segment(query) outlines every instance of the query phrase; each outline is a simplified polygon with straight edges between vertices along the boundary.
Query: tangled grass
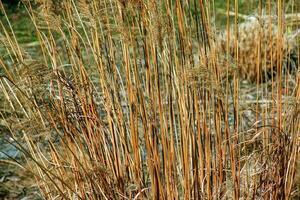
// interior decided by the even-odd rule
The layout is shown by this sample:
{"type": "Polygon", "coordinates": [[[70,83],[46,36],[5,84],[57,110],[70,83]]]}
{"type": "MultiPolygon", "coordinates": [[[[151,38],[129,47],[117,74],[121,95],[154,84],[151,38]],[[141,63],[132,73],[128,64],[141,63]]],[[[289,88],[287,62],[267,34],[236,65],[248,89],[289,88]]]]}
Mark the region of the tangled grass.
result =
{"type": "MultiPolygon", "coordinates": [[[[23,2],[35,31],[36,41],[26,45],[20,44],[1,2],[1,10],[7,20],[1,21],[0,49],[3,53],[0,58],[1,124],[7,128],[7,135],[14,141],[6,140],[22,151],[27,162],[20,165],[32,173],[44,199],[241,199],[287,199],[299,197],[296,179],[296,169],[298,165],[300,119],[299,115],[300,81],[299,73],[284,70],[288,52],[295,52],[296,57],[293,61],[294,68],[298,68],[299,50],[296,46],[287,51],[285,36],[287,28],[285,9],[285,4],[281,1],[259,5],[260,14],[258,20],[275,15],[270,8],[275,6],[277,10],[275,25],[270,23],[270,29],[276,25],[276,32],[268,32],[271,45],[264,45],[260,42],[251,43],[254,54],[244,51],[240,40],[238,18],[238,1],[234,1],[234,24],[230,24],[230,0],[226,11],[227,19],[226,37],[222,41],[222,51],[213,21],[215,13],[213,1],[102,0],[65,0],[61,1],[38,0],[23,2]],[[277,71],[263,83],[259,81],[249,82],[244,80],[248,73],[263,78],[265,62],[272,63],[270,70],[277,71]],[[244,70],[245,65],[240,60],[248,58],[251,67],[244,70]]],[[[299,20],[299,15],[292,13],[288,15],[293,22],[299,20]]],[[[257,41],[269,39],[261,34],[255,34],[257,41]]],[[[297,36],[292,40],[297,43],[297,36]]]]}

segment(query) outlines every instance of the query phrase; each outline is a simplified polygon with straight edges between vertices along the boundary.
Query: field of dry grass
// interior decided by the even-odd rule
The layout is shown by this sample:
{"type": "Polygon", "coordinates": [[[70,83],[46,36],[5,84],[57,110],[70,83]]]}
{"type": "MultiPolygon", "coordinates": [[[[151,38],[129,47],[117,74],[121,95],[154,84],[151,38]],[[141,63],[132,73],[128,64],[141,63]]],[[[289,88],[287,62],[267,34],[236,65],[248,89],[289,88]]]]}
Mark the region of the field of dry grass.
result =
{"type": "MultiPolygon", "coordinates": [[[[10,145],[21,154],[16,155],[0,148],[0,170],[10,166],[17,170],[25,187],[36,195],[26,199],[220,199],[300,199],[299,145],[300,139],[300,104],[299,42],[300,8],[296,0],[249,1],[256,8],[252,16],[241,14],[239,8],[247,2],[234,0],[227,0],[222,9],[216,9],[217,1],[201,0],[197,1],[167,0],[61,0],[23,0],[24,7],[32,35],[30,41],[21,40],[14,24],[0,0],[1,19],[0,33],[0,144],[10,145]],[[222,15],[224,23],[220,26],[217,20],[222,15]]],[[[7,190],[17,190],[18,180],[9,180],[0,172],[0,182],[6,186],[6,192],[0,187],[0,198],[6,198],[7,190]]]]}

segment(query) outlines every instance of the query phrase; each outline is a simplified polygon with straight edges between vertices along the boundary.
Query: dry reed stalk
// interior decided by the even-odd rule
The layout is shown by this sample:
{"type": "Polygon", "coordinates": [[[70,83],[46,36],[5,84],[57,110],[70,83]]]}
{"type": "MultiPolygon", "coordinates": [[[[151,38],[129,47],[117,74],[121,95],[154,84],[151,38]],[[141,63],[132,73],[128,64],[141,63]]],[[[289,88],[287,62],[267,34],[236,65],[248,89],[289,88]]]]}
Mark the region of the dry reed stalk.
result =
{"type": "MultiPolygon", "coordinates": [[[[284,37],[284,6],[281,1],[277,1],[278,16],[276,36],[271,30],[273,26],[268,24],[265,28],[267,32],[265,38],[259,31],[250,73],[257,75],[257,82],[250,83],[245,90],[244,80],[236,70],[245,67],[240,61],[243,57],[239,20],[239,5],[237,0],[233,2],[227,1],[227,24],[223,50],[220,54],[219,41],[215,38],[213,19],[214,14],[213,2],[204,0],[196,1],[122,1],[118,0],[86,1],[63,0],[60,4],[60,11],[51,0],[37,3],[25,1],[24,5],[35,28],[39,46],[35,47],[38,56],[25,56],[26,49],[22,49],[5,13],[9,26],[1,25],[6,45],[0,47],[7,51],[8,57],[0,57],[0,67],[4,72],[0,80],[0,90],[6,106],[12,113],[11,118],[1,114],[19,148],[24,154],[32,172],[36,178],[44,198],[79,199],[219,199],[227,198],[238,199],[274,198],[287,200],[293,194],[299,144],[299,87],[295,83],[285,97],[282,88],[290,84],[282,70],[286,41],[284,37]],[[278,74],[264,85],[258,81],[263,72],[261,67],[266,60],[266,50],[261,43],[264,38],[271,44],[276,37],[276,45],[270,49],[270,62],[278,74]],[[232,29],[230,22],[230,7],[233,3],[235,15],[232,29]],[[294,106],[289,103],[288,98],[294,99],[294,106]],[[248,94],[253,100],[245,102],[248,94]],[[36,9],[41,11],[38,15],[36,9]]],[[[268,19],[271,19],[271,1],[267,1],[268,19]]],[[[264,8],[261,3],[259,9],[261,15],[264,8]]]]}

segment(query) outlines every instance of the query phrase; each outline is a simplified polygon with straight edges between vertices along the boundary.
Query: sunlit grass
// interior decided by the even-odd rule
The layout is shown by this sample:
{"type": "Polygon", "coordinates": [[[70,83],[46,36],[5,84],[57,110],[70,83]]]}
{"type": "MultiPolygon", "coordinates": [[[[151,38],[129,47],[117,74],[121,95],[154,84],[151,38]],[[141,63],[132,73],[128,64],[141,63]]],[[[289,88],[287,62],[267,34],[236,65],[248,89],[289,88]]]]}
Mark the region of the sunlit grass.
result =
{"type": "MultiPolygon", "coordinates": [[[[265,26],[251,29],[258,32],[254,39],[240,30],[238,1],[227,2],[224,9],[227,22],[224,30],[220,30],[214,21],[215,11],[212,1],[159,1],[75,0],[49,1],[23,2],[35,30],[36,43],[29,47],[20,43],[9,20],[3,20],[1,28],[1,50],[6,52],[0,59],[1,77],[0,81],[2,121],[8,129],[16,147],[23,152],[28,164],[23,167],[31,171],[44,199],[258,199],[286,199],[299,197],[295,182],[295,176],[299,146],[299,101],[300,95],[298,65],[299,51],[297,45],[289,46],[286,37],[293,36],[290,43],[297,44],[296,23],[289,29],[285,15],[285,5],[280,1],[258,5],[257,22],[262,23],[266,18],[272,21],[265,26]],[[293,70],[280,70],[285,68],[293,52],[293,70]],[[246,68],[245,60],[251,64],[246,68]],[[10,111],[7,116],[2,110],[10,111]]],[[[292,19],[297,20],[297,15],[291,11],[292,19]]],[[[2,13],[7,16],[1,3],[2,13]]]]}

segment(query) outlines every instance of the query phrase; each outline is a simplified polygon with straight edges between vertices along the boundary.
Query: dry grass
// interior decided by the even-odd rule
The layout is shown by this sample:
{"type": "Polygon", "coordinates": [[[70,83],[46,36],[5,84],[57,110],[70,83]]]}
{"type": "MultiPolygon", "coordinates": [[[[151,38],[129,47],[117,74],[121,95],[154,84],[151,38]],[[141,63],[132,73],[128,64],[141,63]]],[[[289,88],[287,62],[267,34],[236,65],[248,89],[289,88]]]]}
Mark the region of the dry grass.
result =
{"type": "MultiPolygon", "coordinates": [[[[24,167],[33,172],[44,199],[241,199],[287,199],[300,197],[295,182],[295,175],[298,164],[300,119],[299,114],[300,88],[299,73],[283,70],[292,51],[299,57],[299,51],[296,46],[291,49],[286,46],[287,27],[283,1],[259,6],[259,18],[277,16],[276,20],[261,29],[266,35],[259,32],[255,37],[256,42],[250,42],[251,53],[243,50],[248,43],[241,40],[238,22],[238,2],[234,2],[234,22],[232,26],[229,20],[229,0],[227,11],[228,18],[226,32],[221,51],[219,37],[213,22],[214,10],[211,1],[173,1],[75,0],[52,1],[48,0],[23,1],[36,31],[37,40],[33,55],[25,47],[19,44],[9,21],[1,22],[1,47],[6,53],[1,56],[0,63],[1,74],[0,87],[2,101],[1,110],[9,111],[9,115],[1,111],[2,121],[9,130],[10,134],[28,162],[24,167]],[[255,76],[254,81],[245,83],[244,78],[248,73],[255,76]],[[278,72],[267,77],[265,68],[278,72]],[[250,67],[246,66],[244,60],[251,58],[250,67]],[[271,12],[271,6],[276,7],[278,15],[271,12]],[[276,27],[276,31],[270,32],[268,28],[276,27]]],[[[290,19],[300,19],[295,15],[288,15],[290,19]]],[[[0,2],[1,12],[6,14],[0,2]]]]}

